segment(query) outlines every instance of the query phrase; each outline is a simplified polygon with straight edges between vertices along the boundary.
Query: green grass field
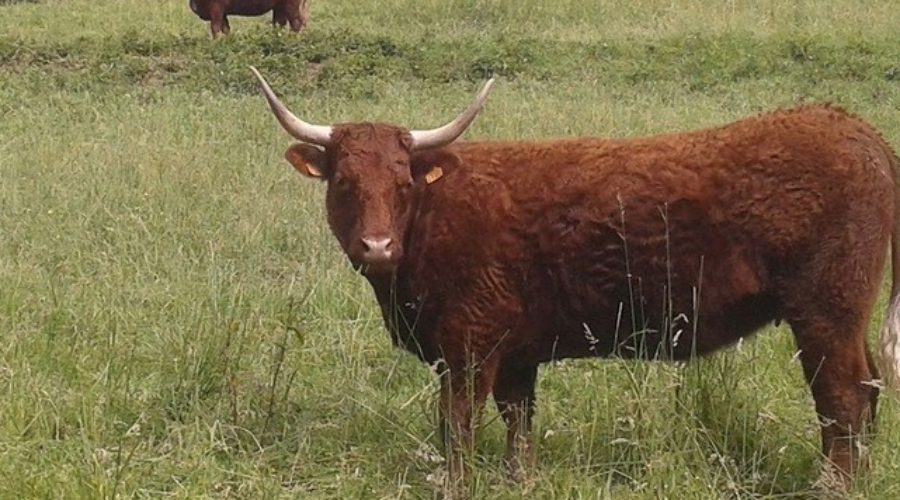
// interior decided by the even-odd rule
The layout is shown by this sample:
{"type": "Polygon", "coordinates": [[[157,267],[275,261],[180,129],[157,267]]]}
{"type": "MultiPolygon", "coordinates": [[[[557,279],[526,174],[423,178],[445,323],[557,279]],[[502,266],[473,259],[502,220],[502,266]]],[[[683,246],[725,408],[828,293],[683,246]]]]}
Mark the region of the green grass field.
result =
{"type": "MultiPolygon", "coordinates": [[[[0,498],[202,497],[213,498],[429,498],[440,495],[443,470],[434,433],[437,380],[411,356],[392,349],[369,287],[348,265],[324,223],[323,186],[301,179],[280,157],[290,141],[271,117],[246,66],[256,64],[295,111],[313,122],[381,120],[422,128],[438,125],[461,109],[487,74],[499,75],[497,89],[467,137],[528,138],[580,135],[632,136],[715,125],[780,106],[819,100],[835,101],[871,121],[900,148],[900,6],[890,1],[644,0],[625,2],[510,0],[312,0],[312,26],[300,37],[272,31],[267,18],[232,19],[233,36],[214,42],[183,0],[1,0],[0,5],[0,477],[0,498]]],[[[809,497],[820,466],[819,429],[787,325],[766,330],[743,346],[685,366],[600,360],[556,363],[541,369],[537,426],[539,467],[523,485],[506,482],[501,464],[505,432],[491,406],[478,433],[477,471],[471,486],[475,498],[686,498],[809,497]]],[[[900,404],[892,395],[882,399],[876,435],[870,441],[873,468],[852,490],[856,498],[900,499],[900,404]]],[[[882,300],[871,323],[873,339],[885,313],[882,300]]]]}

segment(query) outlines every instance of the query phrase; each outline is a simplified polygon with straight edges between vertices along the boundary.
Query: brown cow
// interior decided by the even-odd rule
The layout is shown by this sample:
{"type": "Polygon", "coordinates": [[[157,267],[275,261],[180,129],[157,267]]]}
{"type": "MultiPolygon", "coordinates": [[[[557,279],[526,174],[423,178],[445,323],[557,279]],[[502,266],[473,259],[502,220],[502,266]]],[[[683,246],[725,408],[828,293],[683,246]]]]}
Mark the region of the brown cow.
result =
{"type": "MultiPolygon", "coordinates": [[[[594,356],[683,360],[728,346],[773,321],[788,320],[822,421],[822,450],[846,481],[861,463],[856,439],[875,414],[879,375],[865,342],[866,328],[879,290],[889,242],[893,244],[893,287],[889,318],[881,336],[887,380],[896,383],[900,364],[900,235],[895,154],[873,127],[833,106],[815,105],[774,112],[713,129],[635,139],[582,138],[536,142],[496,141],[454,143],[481,110],[492,82],[488,82],[470,107],[452,122],[435,130],[421,131],[377,123],[313,126],[292,115],[254,68],[273,113],[287,132],[301,141],[288,148],[285,158],[302,174],[325,181],[328,223],[350,261],[371,283],[393,341],[439,369],[442,386],[442,416],[451,433],[451,450],[470,451],[472,420],[491,393],[508,427],[507,461],[516,469],[531,452],[529,430],[535,402],[535,381],[539,364],[555,359],[594,356]]],[[[451,478],[463,472],[458,453],[451,453],[451,478]]]]}
{"type": "Polygon", "coordinates": [[[291,31],[300,32],[307,25],[309,18],[309,0],[190,0],[189,4],[192,11],[203,20],[210,21],[210,27],[211,33],[214,38],[221,32],[228,34],[231,29],[226,15],[257,16],[273,11],[273,26],[284,26],[289,22],[291,31]]]}

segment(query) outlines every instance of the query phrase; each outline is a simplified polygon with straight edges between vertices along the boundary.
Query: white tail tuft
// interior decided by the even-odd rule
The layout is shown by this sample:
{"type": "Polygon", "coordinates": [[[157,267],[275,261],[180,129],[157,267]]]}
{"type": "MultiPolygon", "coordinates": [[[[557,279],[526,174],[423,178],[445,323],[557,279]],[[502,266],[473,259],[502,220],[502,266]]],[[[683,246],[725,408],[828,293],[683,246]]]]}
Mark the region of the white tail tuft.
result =
{"type": "Polygon", "coordinates": [[[893,297],[886,317],[882,328],[880,340],[880,359],[881,377],[885,385],[896,393],[900,393],[900,295],[893,297]]]}

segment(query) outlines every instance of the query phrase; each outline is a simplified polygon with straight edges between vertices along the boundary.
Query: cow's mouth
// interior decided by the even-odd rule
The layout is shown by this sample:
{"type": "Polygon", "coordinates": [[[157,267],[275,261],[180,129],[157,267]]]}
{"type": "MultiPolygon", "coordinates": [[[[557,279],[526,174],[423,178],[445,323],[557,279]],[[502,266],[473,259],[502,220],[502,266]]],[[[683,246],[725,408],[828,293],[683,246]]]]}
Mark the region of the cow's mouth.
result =
{"type": "Polygon", "coordinates": [[[353,259],[351,262],[354,269],[364,275],[386,275],[393,274],[396,272],[398,265],[398,259],[395,259],[353,259]]]}

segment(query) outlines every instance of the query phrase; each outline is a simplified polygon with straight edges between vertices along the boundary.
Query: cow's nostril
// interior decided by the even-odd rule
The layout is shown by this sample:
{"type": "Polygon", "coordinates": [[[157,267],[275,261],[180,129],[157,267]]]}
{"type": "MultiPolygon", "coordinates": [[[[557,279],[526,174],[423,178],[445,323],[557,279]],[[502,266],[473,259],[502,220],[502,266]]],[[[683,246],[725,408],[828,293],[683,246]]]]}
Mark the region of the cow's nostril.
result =
{"type": "Polygon", "coordinates": [[[390,251],[393,241],[391,238],[361,238],[361,245],[367,255],[377,258],[385,258],[390,256],[390,251]]]}

